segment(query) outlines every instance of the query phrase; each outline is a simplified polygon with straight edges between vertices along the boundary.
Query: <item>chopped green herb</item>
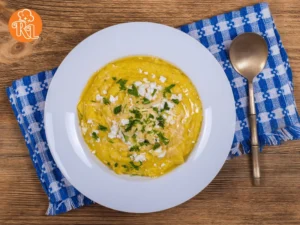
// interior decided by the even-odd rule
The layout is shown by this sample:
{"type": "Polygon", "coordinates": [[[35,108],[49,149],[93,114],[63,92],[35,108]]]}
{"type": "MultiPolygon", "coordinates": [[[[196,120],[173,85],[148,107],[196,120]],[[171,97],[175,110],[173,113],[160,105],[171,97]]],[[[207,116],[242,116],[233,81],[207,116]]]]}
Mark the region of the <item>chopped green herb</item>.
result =
{"type": "Polygon", "coordinates": [[[139,96],[138,91],[135,85],[133,83],[132,88],[133,89],[128,89],[128,94],[138,97],[139,96]]]}
{"type": "Polygon", "coordinates": [[[159,113],[159,111],[157,107],[153,107],[153,110],[158,113],[159,113]]]}
{"type": "Polygon", "coordinates": [[[163,128],[164,128],[165,122],[165,120],[162,116],[161,114],[158,118],[157,116],[158,125],[163,128]]]}
{"type": "Polygon", "coordinates": [[[108,99],[104,97],[103,99],[103,103],[106,105],[110,104],[110,103],[109,99],[108,99]]]}
{"type": "Polygon", "coordinates": [[[135,142],[137,139],[137,135],[135,133],[132,137],[135,142]]]}
{"type": "Polygon", "coordinates": [[[141,161],[139,166],[138,166],[133,163],[135,162],[130,161],[131,166],[136,170],[139,170],[139,168],[142,164],[142,163],[141,161]]]}
{"type": "Polygon", "coordinates": [[[156,142],[153,147],[153,150],[156,150],[157,149],[161,146],[160,143],[156,142]]]}
{"type": "Polygon", "coordinates": [[[135,124],[140,123],[141,125],[142,122],[140,120],[136,119],[132,120],[134,119],[129,119],[129,123],[127,125],[125,129],[126,132],[130,131],[135,124]]]}
{"type": "Polygon", "coordinates": [[[141,131],[143,134],[145,131],[145,125],[143,125],[141,131]]]}
{"type": "Polygon", "coordinates": [[[83,114],[81,113],[79,113],[79,116],[80,120],[83,119],[83,114]]]}
{"type": "Polygon", "coordinates": [[[125,142],[127,142],[129,139],[129,137],[122,132],[122,133],[124,137],[125,142]]]}
{"type": "Polygon", "coordinates": [[[149,118],[154,119],[154,116],[151,114],[149,114],[149,118]]]}
{"type": "Polygon", "coordinates": [[[131,110],[129,111],[134,114],[136,119],[141,119],[142,117],[142,115],[140,111],[136,109],[131,110]]]}
{"type": "Polygon", "coordinates": [[[99,137],[96,132],[92,132],[92,139],[93,137],[96,141],[99,137]]]}
{"type": "Polygon", "coordinates": [[[157,91],[157,89],[154,89],[154,90],[151,95],[152,96],[154,96],[157,91]]]}
{"type": "Polygon", "coordinates": [[[157,134],[161,142],[163,142],[166,146],[169,142],[169,139],[168,139],[163,135],[164,134],[160,132],[157,134]]]}
{"type": "Polygon", "coordinates": [[[96,103],[96,101],[95,100],[91,100],[91,102],[96,103]]]}
{"type": "Polygon", "coordinates": [[[120,84],[120,90],[126,90],[126,86],[125,85],[127,81],[128,80],[125,80],[121,79],[116,82],[119,84],[120,84]]]}
{"type": "Polygon", "coordinates": [[[136,152],[140,151],[139,146],[135,145],[133,146],[128,150],[131,151],[138,151],[136,152]]]}
{"type": "Polygon", "coordinates": [[[177,99],[172,99],[172,102],[176,103],[174,104],[179,104],[179,100],[177,99]]]}
{"type": "Polygon", "coordinates": [[[111,143],[114,143],[113,140],[109,139],[108,141],[111,143]]]}
{"type": "Polygon", "coordinates": [[[170,110],[170,107],[169,107],[167,102],[165,102],[163,110],[170,110]]]}
{"type": "Polygon", "coordinates": [[[112,79],[116,81],[118,79],[116,77],[112,77],[112,79]]]}
{"type": "Polygon", "coordinates": [[[105,131],[109,130],[108,129],[108,128],[100,124],[98,127],[98,130],[105,131]]]}
{"type": "Polygon", "coordinates": [[[122,110],[122,105],[120,105],[114,108],[114,114],[117,114],[121,112],[122,110]]]}
{"type": "Polygon", "coordinates": [[[110,162],[108,162],[107,165],[110,166],[111,166],[110,162]]]}
{"type": "Polygon", "coordinates": [[[146,139],[144,141],[139,143],[140,145],[141,146],[145,146],[143,145],[147,146],[151,143],[146,139]]]}
{"type": "Polygon", "coordinates": [[[146,104],[150,104],[150,100],[144,97],[143,100],[143,102],[141,103],[146,104]]]}
{"type": "Polygon", "coordinates": [[[165,88],[163,92],[163,96],[166,97],[166,93],[171,93],[171,89],[176,86],[174,85],[176,84],[171,84],[171,85],[165,88]]]}
{"type": "Polygon", "coordinates": [[[118,167],[118,163],[114,163],[116,164],[113,166],[118,167]]]}

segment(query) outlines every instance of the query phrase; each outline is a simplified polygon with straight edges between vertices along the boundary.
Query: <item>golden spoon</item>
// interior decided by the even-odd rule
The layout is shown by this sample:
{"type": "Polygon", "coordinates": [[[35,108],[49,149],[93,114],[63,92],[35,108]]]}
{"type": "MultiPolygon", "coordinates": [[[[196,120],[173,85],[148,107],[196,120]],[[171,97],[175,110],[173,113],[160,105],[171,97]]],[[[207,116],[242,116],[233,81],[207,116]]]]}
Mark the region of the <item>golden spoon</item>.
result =
{"type": "Polygon", "coordinates": [[[266,63],[268,55],[268,49],[266,41],[259,35],[255,33],[244,33],[235,38],[231,44],[229,51],[229,56],[232,64],[235,70],[244,77],[248,80],[249,102],[249,118],[251,133],[251,145],[252,157],[253,169],[254,185],[260,185],[260,181],[259,152],[259,145],[257,129],[255,103],[254,98],[253,81],[254,77],[260,73],[264,67],[266,63]]]}

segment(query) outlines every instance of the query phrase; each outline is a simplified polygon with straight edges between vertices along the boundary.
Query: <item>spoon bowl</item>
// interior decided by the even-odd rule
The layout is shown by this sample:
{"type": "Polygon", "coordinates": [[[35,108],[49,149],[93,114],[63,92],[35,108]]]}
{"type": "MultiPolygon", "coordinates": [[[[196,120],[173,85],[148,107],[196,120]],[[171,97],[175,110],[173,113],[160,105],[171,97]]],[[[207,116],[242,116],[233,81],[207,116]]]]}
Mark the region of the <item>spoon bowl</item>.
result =
{"type": "Polygon", "coordinates": [[[259,35],[255,33],[244,33],[235,38],[231,44],[229,54],[231,62],[235,70],[250,81],[252,81],[255,76],[260,73],[264,67],[266,63],[268,54],[268,47],[265,40],[259,35]]]}

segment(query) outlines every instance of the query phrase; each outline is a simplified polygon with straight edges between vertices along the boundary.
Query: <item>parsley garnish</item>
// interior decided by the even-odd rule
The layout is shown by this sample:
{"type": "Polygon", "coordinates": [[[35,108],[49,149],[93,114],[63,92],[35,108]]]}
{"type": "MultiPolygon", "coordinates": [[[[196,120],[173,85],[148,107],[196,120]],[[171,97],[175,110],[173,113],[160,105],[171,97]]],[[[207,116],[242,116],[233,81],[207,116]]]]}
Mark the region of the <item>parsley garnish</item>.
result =
{"type": "Polygon", "coordinates": [[[127,125],[125,129],[126,132],[130,131],[135,124],[140,123],[141,123],[141,121],[137,119],[131,120],[133,119],[129,119],[129,123],[127,125]]]}
{"type": "Polygon", "coordinates": [[[111,166],[110,162],[108,162],[107,165],[110,166],[111,166]]]}
{"type": "Polygon", "coordinates": [[[118,79],[116,77],[112,77],[112,79],[116,81],[118,79]]]}
{"type": "Polygon", "coordinates": [[[114,108],[114,114],[116,114],[120,113],[122,109],[122,105],[120,105],[114,108]]]}
{"type": "Polygon", "coordinates": [[[163,134],[163,133],[160,132],[156,134],[158,135],[158,136],[161,142],[163,142],[166,146],[169,142],[169,138],[168,140],[163,134]]]}
{"type": "Polygon", "coordinates": [[[141,160],[140,162],[140,165],[138,166],[133,163],[135,162],[130,161],[131,166],[136,170],[139,170],[139,168],[142,164],[141,160]]]}
{"type": "Polygon", "coordinates": [[[166,93],[171,93],[171,89],[176,86],[174,85],[176,84],[171,84],[171,85],[165,88],[163,92],[163,96],[166,97],[166,93]]]}
{"type": "Polygon", "coordinates": [[[154,96],[157,91],[157,89],[154,89],[154,90],[151,95],[152,96],[154,96]]]}
{"type": "Polygon", "coordinates": [[[103,99],[103,103],[106,105],[110,104],[110,103],[109,99],[108,99],[104,97],[103,99]]]}
{"type": "Polygon", "coordinates": [[[154,119],[154,116],[151,114],[149,114],[149,118],[154,119]]]}
{"type": "Polygon", "coordinates": [[[153,150],[156,150],[157,149],[161,146],[160,143],[156,142],[153,147],[153,150]]]}
{"type": "Polygon", "coordinates": [[[153,110],[158,113],[159,113],[159,111],[157,107],[153,107],[153,110]]]}
{"type": "Polygon", "coordinates": [[[127,165],[122,165],[122,167],[126,169],[127,167],[127,165]]]}
{"type": "Polygon", "coordinates": [[[174,104],[179,104],[179,100],[177,99],[172,99],[172,102],[176,103],[174,104]]]}
{"type": "Polygon", "coordinates": [[[134,141],[136,141],[137,135],[135,133],[132,137],[134,141]]]}
{"type": "Polygon", "coordinates": [[[92,139],[93,137],[96,141],[99,137],[96,132],[92,132],[92,139]]]}
{"type": "Polygon", "coordinates": [[[113,140],[109,139],[108,141],[111,143],[114,143],[113,140]]]}
{"type": "Polygon", "coordinates": [[[118,167],[118,163],[114,163],[116,164],[113,166],[118,167]]]}
{"type": "Polygon", "coordinates": [[[91,100],[91,102],[96,103],[96,101],[95,100],[91,100]]]}
{"type": "Polygon", "coordinates": [[[161,114],[158,118],[157,116],[158,124],[159,126],[163,128],[164,128],[165,122],[165,120],[162,116],[161,114]]]}
{"type": "Polygon", "coordinates": [[[143,125],[141,131],[143,134],[145,131],[145,125],[143,125]]]}
{"type": "Polygon", "coordinates": [[[122,132],[122,134],[124,137],[125,142],[127,142],[129,139],[129,137],[122,132]]]}
{"type": "Polygon", "coordinates": [[[126,86],[125,85],[127,81],[128,80],[125,80],[121,79],[116,82],[119,84],[120,84],[120,90],[126,90],[126,86]]]}
{"type": "Polygon", "coordinates": [[[141,119],[142,117],[142,115],[139,110],[135,109],[134,110],[130,110],[130,112],[134,114],[136,119],[141,119]]]}
{"type": "Polygon", "coordinates": [[[151,143],[146,139],[144,141],[139,143],[140,145],[141,146],[145,146],[143,145],[147,146],[151,143]]]}
{"type": "Polygon", "coordinates": [[[136,152],[140,151],[139,146],[135,145],[133,146],[128,150],[131,151],[138,151],[136,152]]]}
{"type": "Polygon", "coordinates": [[[105,131],[109,130],[108,129],[108,128],[102,125],[99,125],[98,128],[98,130],[105,131]]]}
{"type": "Polygon", "coordinates": [[[138,91],[135,85],[133,83],[132,88],[133,89],[128,89],[128,94],[138,97],[139,96],[138,91]]]}
{"type": "Polygon", "coordinates": [[[150,104],[150,100],[144,97],[143,100],[143,102],[141,103],[146,104],[150,104]]]}
{"type": "Polygon", "coordinates": [[[170,110],[170,107],[169,107],[167,102],[165,102],[163,110],[170,110]]]}

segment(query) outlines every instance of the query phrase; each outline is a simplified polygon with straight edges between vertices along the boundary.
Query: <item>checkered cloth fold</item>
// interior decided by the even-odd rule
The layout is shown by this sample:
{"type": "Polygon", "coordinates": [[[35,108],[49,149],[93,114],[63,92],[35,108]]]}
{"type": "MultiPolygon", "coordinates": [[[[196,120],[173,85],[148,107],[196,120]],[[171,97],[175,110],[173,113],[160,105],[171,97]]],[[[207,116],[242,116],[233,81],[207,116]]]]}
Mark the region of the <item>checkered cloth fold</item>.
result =
{"type": "MultiPolygon", "coordinates": [[[[178,28],[202,43],[216,58],[223,68],[231,85],[235,101],[237,118],[235,134],[229,158],[250,152],[250,134],[247,115],[248,98],[247,93],[247,81],[232,69],[228,56],[228,48],[232,40],[241,33],[248,32],[254,32],[260,34],[268,42],[269,52],[267,65],[254,81],[255,98],[256,106],[259,138],[261,145],[277,145],[286,140],[300,139],[300,129],[299,118],[296,108],[293,93],[292,73],[286,52],[283,46],[266,2],[231,12],[182,26],[178,28]]],[[[69,183],[55,164],[47,144],[44,127],[44,103],[50,82],[56,71],[54,69],[49,71],[41,72],[35,75],[25,77],[13,82],[12,86],[6,89],[15,115],[18,121],[21,131],[24,136],[30,155],[38,176],[50,202],[47,215],[56,215],[93,202],[81,194],[69,183]]]]}

